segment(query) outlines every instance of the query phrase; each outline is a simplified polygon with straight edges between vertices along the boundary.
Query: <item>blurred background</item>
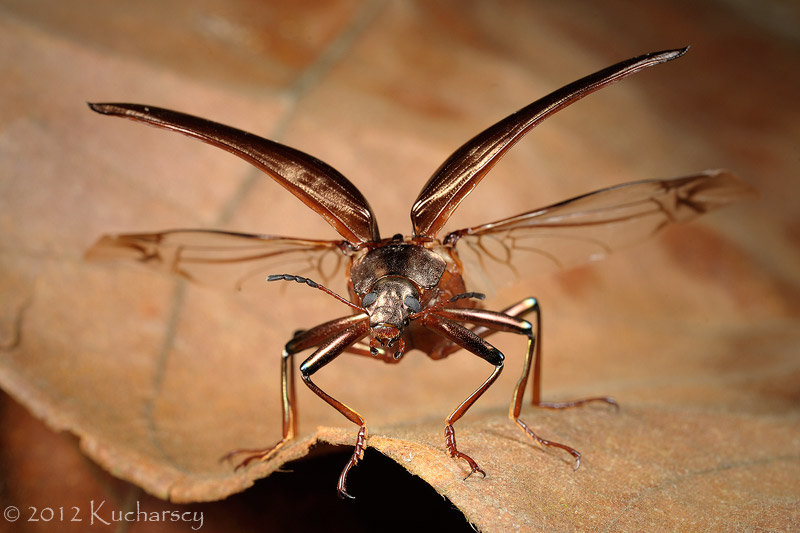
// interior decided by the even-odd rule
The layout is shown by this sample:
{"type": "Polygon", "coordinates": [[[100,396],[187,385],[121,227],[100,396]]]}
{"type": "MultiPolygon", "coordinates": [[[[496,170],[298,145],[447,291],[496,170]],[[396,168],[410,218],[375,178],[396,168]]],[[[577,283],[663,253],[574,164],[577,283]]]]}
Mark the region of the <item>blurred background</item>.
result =
{"type": "MultiPolygon", "coordinates": [[[[204,530],[373,530],[380,519],[397,526],[470,527],[459,511],[427,484],[373,450],[359,467],[357,502],[339,502],[333,484],[351,449],[320,446],[314,456],[222,502],[182,504],[161,501],[147,492],[181,501],[216,500],[251,483],[215,460],[229,449],[270,444],[280,437],[278,365],[280,350],[292,332],[347,313],[343,306],[298,285],[237,293],[198,288],[130,264],[86,264],[81,255],[103,233],[158,231],[173,228],[209,228],[323,239],[339,238],[326,223],[276,184],[231,155],[174,134],[92,114],[85,101],[134,102],[175,109],[231,125],[306,151],[334,166],[358,186],[377,214],[382,236],[410,232],[409,208],[428,177],[451,152],[478,131],[554,89],[618,61],[648,52],[692,45],[686,57],[638,74],[559,113],[522,140],[458,209],[447,230],[489,222],[625,181],[679,176],[711,168],[727,167],[755,187],[759,195],[594,265],[515,283],[486,302],[496,310],[531,294],[544,305],[544,393],[554,399],[613,393],[625,405],[716,418],[756,440],[751,448],[735,451],[738,463],[751,465],[715,488],[731,500],[703,512],[685,503],[686,528],[791,529],[798,526],[798,428],[800,369],[800,220],[797,208],[800,125],[800,7],[792,0],[651,1],[634,6],[628,2],[302,1],[217,0],[158,2],[0,0],[0,376],[3,428],[0,438],[0,503],[23,510],[19,521],[0,520],[0,531],[87,530],[85,523],[31,521],[29,507],[58,509],[106,500],[108,508],[204,512],[204,530]]],[[[442,418],[488,374],[485,363],[460,354],[434,364],[416,352],[394,367],[349,357],[327,367],[318,380],[380,428],[440,427],[442,418]]],[[[497,346],[514,362],[475,408],[477,414],[504,414],[524,345],[520,339],[497,337],[497,346]]],[[[306,390],[300,390],[301,434],[310,435],[319,426],[353,427],[306,390]]],[[[632,500],[624,504],[632,522],[586,519],[585,528],[681,525],[632,500]]],[[[186,522],[111,524],[115,531],[186,531],[186,522]]],[[[522,529],[543,528],[533,504],[522,529]]],[[[732,436],[718,429],[720,443],[732,436]]]]}

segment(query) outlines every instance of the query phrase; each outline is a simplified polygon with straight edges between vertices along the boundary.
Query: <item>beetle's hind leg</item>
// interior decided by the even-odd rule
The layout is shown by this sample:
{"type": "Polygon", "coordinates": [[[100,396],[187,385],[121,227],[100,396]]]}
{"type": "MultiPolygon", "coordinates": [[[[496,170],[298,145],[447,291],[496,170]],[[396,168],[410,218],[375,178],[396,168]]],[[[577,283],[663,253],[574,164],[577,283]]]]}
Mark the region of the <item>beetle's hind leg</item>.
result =
{"type": "Polygon", "coordinates": [[[530,372],[531,365],[527,363],[528,358],[532,357],[533,376],[532,383],[532,396],[531,403],[539,407],[550,409],[562,409],[582,406],[589,403],[596,402],[608,403],[618,409],[618,404],[614,398],[609,396],[594,397],[570,401],[558,402],[541,401],[541,310],[537,298],[527,298],[503,311],[504,314],[517,318],[534,312],[533,350],[531,355],[526,354],[526,362],[521,379],[523,388],[520,392],[524,391],[524,387],[530,372]]]}
{"type": "Polygon", "coordinates": [[[297,426],[294,373],[294,351],[290,351],[288,343],[282,352],[281,363],[281,383],[283,426],[282,437],[280,441],[271,447],[260,449],[252,449],[244,448],[232,450],[221,458],[220,461],[228,461],[237,456],[246,455],[236,466],[235,471],[245,467],[253,461],[266,461],[274,455],[284,446],[297,437],[297,426]]]}
{"type": "MultiPolygon", "coordinates": [[[[533,355],[532,404],[537,406],[549,409],[561,409],[581,406],[593,402],[602,402],[612,405],[618,409],[618,404],[614,398],[609,396],[597,397],[561,402],[549,402],[541,400],[541,311],[537,298],[529,297],[501,311],[504,315],[519,318],[530,313],[535,313],[534,326],[535,343],[533,355]]],[[[475,333],[483,337],[499,331],[488,326],[479,325],[471,329],[475,333]]],[[[448,354],[459,348],[455,347],[444,352],[448,354]]],[[[523,371],[529,373],[529,367],[523,371]]],[[[524,378],[527,382],[527,373],[524,378]]]]}

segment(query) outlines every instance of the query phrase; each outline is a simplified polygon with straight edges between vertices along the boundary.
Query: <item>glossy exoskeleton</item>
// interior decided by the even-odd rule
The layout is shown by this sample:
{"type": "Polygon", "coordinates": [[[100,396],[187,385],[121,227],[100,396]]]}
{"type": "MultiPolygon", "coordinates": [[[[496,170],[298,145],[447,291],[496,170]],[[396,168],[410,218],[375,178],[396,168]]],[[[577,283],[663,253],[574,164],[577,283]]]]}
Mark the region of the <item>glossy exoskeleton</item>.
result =
{"type": "Polygon", "coordinates": [[[312,379],[315,373],[346,351],[396,364],[408,350],[418,349],[439,360],[462,348],[487,361],[494,370],[445,420],[445,443],[450,456],[466,460],[470,473],[484,473],[475,460],[457,448],[453,425],[495,381],[503,369],[505,356],[484,338],[492,332],[508,332],[528,337],[521,376],[514,389],[509,414],[514,423],[540,445],[562,449],[574,457],[576,469],[582,455],[570,446],[541,438],[520,417],[524,391],[532,370],[532,404],[557,410],[596,401],[616,405],[614,398],[604,397],[557,403],[540,400],[539,303],[529,297],[499,312],[481,308],[482,294],[469,291],[464,278],[482,281],[527,275],[543,263],[559,267],[599,258],[614,248],[653,233],[671,223],[685,221],[730,201],[747,191],[747,186],[726,171],[716,170],[674,179],[642,181],[612,187],[499,221],[451,232],[440,240],[438,234],[459,204],[512,145],[547,117],[592,92],[643,69],[681,56],[687,49],[651,53],[613,65],[570,84],[512,114],[469,140],[444,162],[425,185],[411,210],[413,235],[381,239],[373,211],[356,187],[328,164],[297,150],[208,120],[160,108],[130,104],[89,104],[98,113],[120,116],[189,135],[237,155],[265,172],[325,219],[344,239],[327,241],[204,230],[176,230],[159,233],[104,236],[88,253],[88,258],[126,257],[199,281],[210,271],[214,282],[240,287],[249,279],[296,281],[324,291],[350,306],[354,313],[296,333],[283,350],[281,367],[283,438],[276,445],[260,450],[234,450],[227,457],[244,454],[240,467],[256,460],[266,460],[297,436],[293,355],[313,347],[314,351],[299,367],[304,384],[359,428],[354,451],[336,485],[340,496],[349,497],[345,485],[348,471],[362,457],[367,444],[366,422],[360,414],[319,388],[312,379]],[[348,277],[349,301],[303,273],[325,271],[348,277]],[[521,317],[532,313],[530,322],[521,317]]]}

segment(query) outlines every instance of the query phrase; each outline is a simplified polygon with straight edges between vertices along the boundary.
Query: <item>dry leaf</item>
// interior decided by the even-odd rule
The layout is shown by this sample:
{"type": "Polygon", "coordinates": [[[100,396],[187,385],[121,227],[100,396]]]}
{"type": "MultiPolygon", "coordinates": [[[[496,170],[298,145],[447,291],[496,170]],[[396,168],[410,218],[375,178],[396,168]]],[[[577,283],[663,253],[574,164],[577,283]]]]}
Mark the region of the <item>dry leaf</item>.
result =
{"type": "MultiPolygon", "coordinates": [[[[385,494],[391,508],[405,510],[410,495],[392,492],[398,473],[370,477],[379,450],[444,496],[481,530],[794,529],[798,523],[798,350],[800,346],[796,195],[798,119],[798,46],[764,10],[758,26],[731,6],[708,13],[693,4],[652,3],[638,12],[610,4],[601,13],[585,2],[545,7],[522,2],[494,5],[325,2],[288,11],[245,2],[136,5],[136,11],[86,0],[61,11],[54,2],[5,1],[0,16],[4,94],[0,108],[0,385],[51,428],[77,434],[82,451],[111,473],[173,503],[223,499],[324,443],[352,446],[357,430],[307,390],[300,391],[301,438],[272,461],[237,472],[217,459],[232,448],[270,445],[280,437],[278,365],[281,347],[293,332],[348,312],[322,295],[295,285],[236,294],[196,287],[126,264],[86,264],[81,254],[101,233],[203,227],[316,238],[335,238],[326,224],[279,187],[231,156],[178,136],[90,113],[86,100],[134,101],[183,110],[292,144],[327,161],[359,185],[378,215],[383,235],[408,231],[407,210],[425,180],[448,153],[480,128],[560,85],[629,55],[686,44],[694,46],[687,57],[601,92],[546,123],[515,148],[453,216],[452,228],[494,220],[611,184],[727,166],[755,185],[761,198],[720,212],[597,265],[519,284],[488,303],[495,308],[534,294],[544,305],[544,386],[549,399],[613,393],[624,406],[619,413],[598,407],[553,414],[526,407],[523,417],[545,437],[568,443],[584,453],[583,467],[573,473],[566,456],[534,446],[506,417],[508,399],[522,361],[522,339],[496,336],[508,362],[502,378],[456,427],[459,443],[488,473],[462,481],[466,465],[445,454],[442,419],[490,373],[487,364],[462,352],[436,364],[413,352],[397,367],[344,356],[319,373],[318,383],[367,417],[371,450],[351,473],[349,491],[365,500],[385,494]]],[[[113,492],[121,509],[140,496],[95,474],[71,497],[43,490],[46,473],[81,469],[67,442],[37,454],[19,443],[41,434],[12,409],[3,448],[9,456],[9,498],[18,505],[62,505],[113,492]]],[[[226,518],[261,503],[229,498],[229,508],[209,507],[209,527],[231,528],[226,518]]],[[[305,482],[317,499],[335,500],[336,465],[305,482]]],[[[271,475],[260,500],[278,500],[289,474],[271,475]]],[[[309,526],[267,517],[253,525],[243,518],[235,527],[309,526]]],[[[796,9],[786,5],[782,21],[797,19],[796,9]]],[[[369,525],[365,510],[353,517],[369,525]]]]}

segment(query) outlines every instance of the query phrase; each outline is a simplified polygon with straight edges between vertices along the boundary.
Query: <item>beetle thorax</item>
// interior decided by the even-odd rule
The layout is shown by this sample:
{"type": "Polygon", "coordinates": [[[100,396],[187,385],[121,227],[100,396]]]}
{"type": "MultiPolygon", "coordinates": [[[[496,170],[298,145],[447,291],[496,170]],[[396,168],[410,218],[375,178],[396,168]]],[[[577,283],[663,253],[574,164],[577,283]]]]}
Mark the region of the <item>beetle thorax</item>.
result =
{"type": "Polygon", "coordinates": [[[423,293],[437,286],[446,268],[446,261],[436,253],[420,245],[403,241],[402,235],[395,235],[353,262],[350,271],[353,295],[360,299],[361,305],[368,314],[371,331],[370,349],[375,356],[381,349],[390,348],[389,352],[397,359],[401,357],[405,347],[402,337],[403,330],[409,325],[412,315],[421,311],[421,298],[423,293]]]}

